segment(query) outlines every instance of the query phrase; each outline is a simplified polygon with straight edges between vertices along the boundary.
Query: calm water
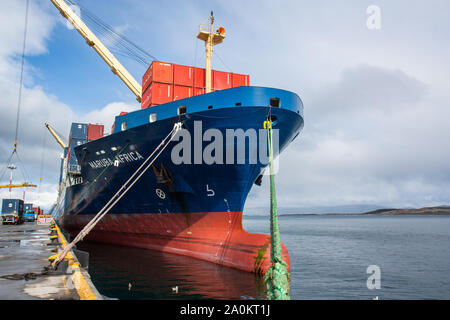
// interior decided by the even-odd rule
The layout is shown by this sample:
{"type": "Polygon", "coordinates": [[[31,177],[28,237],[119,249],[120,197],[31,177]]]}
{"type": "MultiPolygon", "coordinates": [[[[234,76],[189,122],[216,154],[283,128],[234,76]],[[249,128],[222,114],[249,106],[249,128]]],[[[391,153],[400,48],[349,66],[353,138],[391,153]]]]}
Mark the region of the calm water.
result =
{"type": "MultiPolygon", "coordinates": [[[[450,217],[325,217],[321,216],[291,217],[280,217],[282,240],[286,245],[291,255],[291,299],[370,299],[377,296],[381,299],[450,299],[450,217]],[[381,289],[368,290],[366,283],[369,276],[366,272],[369,265],[378,265],[381,271],[381,289]]],[[[264,285],[261,277],[189,258],[146,250],[86,243],[81,243],[78,248],[90,252],[90,273],[94,283],[102,294],[111,298],[128,299],[236,299],[261,298],[265,296],[264,285]],[[171,290],[178,285],[178,294],[171,290]]],[[[269,228],[269,217],[244,217],[245,230],[252,232],[267,233],[269,228]]]]}

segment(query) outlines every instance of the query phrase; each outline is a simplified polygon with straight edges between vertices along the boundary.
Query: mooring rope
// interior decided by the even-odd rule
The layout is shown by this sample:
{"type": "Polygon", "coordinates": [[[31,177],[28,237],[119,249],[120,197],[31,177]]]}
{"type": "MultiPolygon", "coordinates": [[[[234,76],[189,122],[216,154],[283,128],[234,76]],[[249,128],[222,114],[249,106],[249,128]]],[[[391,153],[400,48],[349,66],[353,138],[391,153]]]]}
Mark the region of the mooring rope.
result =
{"type": "Polygon", "coordinates": [[[130,189],[142,176],[152,165],[169,144],[175,136],[177,132],[181,129],[183,123],[179,122],[174,125],[172,130],[161,142],[157,147],[125,183],[121,187],[101,210],[96,215],[79,233],[71,243],[67,245],[54,261],[51,266],[55,268],[61,260],[62,261],[67,254],[73,247],[77,243],[83,239],[96,225],[114,206],[130,189]],[[160,148],[162,148],[154,158],[150,162],[150,160],[153,156],[160,148]]]}
{"type": "Polygon", "coordinates": [[[267,290],[267,296],[269,300],[290,300],[289,286],[290,284],[290,275],[288,271],[287,265],[284,261],[282,255],[280,235],[278,220],[277,203],[274,176],[272,133],[272,123],[269,116],[267,121],[264,122],[264,128],[267,129],[270,177],[270,197],[271,201],[270,224],[271,248],[271,265],[266,273],[264,280],[267,290]]]}

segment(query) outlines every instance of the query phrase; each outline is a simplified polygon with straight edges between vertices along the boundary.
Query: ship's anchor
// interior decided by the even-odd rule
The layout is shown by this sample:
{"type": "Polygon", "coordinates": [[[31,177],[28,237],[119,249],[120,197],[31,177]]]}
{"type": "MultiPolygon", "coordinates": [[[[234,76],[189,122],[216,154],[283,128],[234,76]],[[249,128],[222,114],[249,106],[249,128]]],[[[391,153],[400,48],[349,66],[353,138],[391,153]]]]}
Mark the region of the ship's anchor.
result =
{"type": "Polygon", "coordinates": [[[167,188],[170,192],[175,192],[175,185],[174,181],[170,172],[162,162],[161,164],[161,170],[158,170],[156,166],[152,164],[152,168],[155,175],[157,184],[160,184],[167,188]]]}

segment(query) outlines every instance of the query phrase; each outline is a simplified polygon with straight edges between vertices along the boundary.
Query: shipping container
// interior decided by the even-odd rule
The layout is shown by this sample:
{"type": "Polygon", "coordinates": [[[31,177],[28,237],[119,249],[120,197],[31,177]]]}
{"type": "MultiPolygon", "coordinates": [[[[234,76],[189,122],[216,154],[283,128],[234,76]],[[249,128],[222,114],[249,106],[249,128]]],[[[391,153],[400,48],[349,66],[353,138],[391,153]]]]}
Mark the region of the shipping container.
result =
{"type": "Polygon", "coordinates": [[[23,216],[24,204],[23,200],[19,199],[3,199],[2,206],[2,215],[8,214],[12,214],[17,215],[21,217],[23,216]]]}
{"type": "Polygon", "coordinates": [[[153,105],[157,105],[173,101],[173,85],[168,84],[164,83],[152,82],[151,84],[144,93],[142,99],[141,106],[143,109],[149,107],[153,105]]]}
{"type": "Polygon", "coordinates": [[[205,89],[203,88],[195,88],[194,86],[193,91],[193,96],[195,96],[200,95],[205,93],[205,89]]]}
{"type": "Polygon", "coordinates": [[[221,71],[213,70],[212,72],[213,78],[212,83],[212,89],[216,90],[221,90],[225,89],[232,88],[232,73],[225,72],[221,71]]]}
{"type": "Polygon", "coordinates": [[[68,162],[68,171],[71,173],[79,173],[81,172],[81,168],[78,163],[77,158],[74,156],[70,156],[68,162]]]}
{"type": "Polygon", "coordinates": [[[84,139],[80,139],[72,138],[69,141],[69,159],[75,157],[75,147],[79,146],[86,143],[88,141],[84,139]]]}
{"type": "Polygon", "coordinates": [[[91,141],[96,140],[102,138],[104,135],[104,126],[99,124],[89,124],[88,127],[88,139],[86,140],[91,141]]]}
{"type": "Polygon", "coordinates": [[[69,136],[70,138],[81,139],[87,139],[88,133],[88,126],[87,124],[79,123],[72,123],[70,132],[69,136]]]}
{"type": "Polygon", "coordinates": [[[194,70],[194,87],[199,88],[204,88],[205,86],[205,69],[195,67],[194,70]]]}
{"type": "Polygon", "coordinates": [[[180,86],[174,85],[174,91],[173,95],[174,95],[173,101],[191,97],[193,96],[193,89],[192,87],[180,86]]]}
{"type": "Polygon", "coordinates": [[[173,83],[175,85],[191,87],[194,85],[194,68],[190,66],[178,65],[174,65],[173,70],[174,68],[173,83]]]}
{"type": "Polygon", "coordinates": [[[232,73],[232,87],[249,86],[250,84],[250,76],[248,75],[238,74],[232,73]]]}
{"type": "Polygon", "coordinates": [[[77,173],[81,172],[81,168],[78,163],[75,152],[75,147],[76,147],[83,144],[87,142],[85,139],[81,139],[71,138],[69,141],[69,148],[68,167],[68,171],[73,173],[77,173]]]}
{"type": "Polygon", "coordinates": [[[23,200],[17,199],[3,199],[2,206],[2,224],[20,224],[24,222],[24,204],[23,200]]]}
{"type": "Polygon", "coordinates": [[[145,92],[152,82],[157,82],[169,84],[173,84],[173,64],[164,62],[157,61],[153,61],[152,63],[143,77],[142,84],[142,91],[145,92]]]}
{"type": "Polygon", "coordinates": [[[32,204],[24,204],[24,220],[30,222],[31,222],[35,221],[36,215],[36,214],[33,210],[32,204]]]}

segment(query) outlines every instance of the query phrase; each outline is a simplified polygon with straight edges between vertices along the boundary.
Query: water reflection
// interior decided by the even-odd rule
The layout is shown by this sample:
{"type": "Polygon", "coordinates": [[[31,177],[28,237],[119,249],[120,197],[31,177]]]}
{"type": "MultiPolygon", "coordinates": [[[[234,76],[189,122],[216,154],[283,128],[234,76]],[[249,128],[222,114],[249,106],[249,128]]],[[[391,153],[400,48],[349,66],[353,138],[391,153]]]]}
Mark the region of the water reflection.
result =
{"type": "Polygon", "coordinates": [[[88,251],[90,255],[89,272],[93,281],[100,293],[110,298],[125,299],[246,299],[251,298],[262,299],[266,296],[262,277],[249,273],[182,256],[155,251],[87,242],[77,244],[78,249],[88,251]],[[178,286],[178,293],[175,291],[178,286]]]}

